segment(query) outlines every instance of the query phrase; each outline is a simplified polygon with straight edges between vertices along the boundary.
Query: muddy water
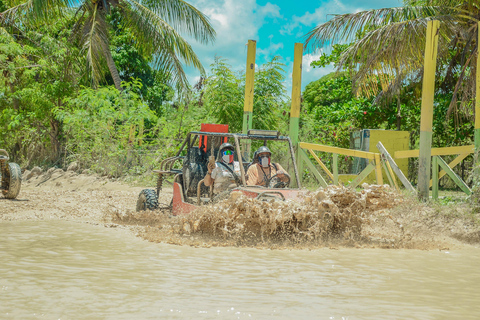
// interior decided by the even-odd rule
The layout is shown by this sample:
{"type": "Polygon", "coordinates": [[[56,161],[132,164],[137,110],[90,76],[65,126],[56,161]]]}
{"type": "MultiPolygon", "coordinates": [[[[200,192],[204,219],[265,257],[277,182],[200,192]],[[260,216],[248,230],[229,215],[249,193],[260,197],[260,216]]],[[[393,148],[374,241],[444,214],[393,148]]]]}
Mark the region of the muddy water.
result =
{"type": "Polygon", "coordinates": [[[246,248],[199,248],[151,243],[135,238],[119,229],[113,229],[81,223],[54,221],[31,222],[0,222],[0,319],[294,319],[478,319],[480,312],[480,288],[480,249],[472,247],[450,251],[437,251],[369,249],[265,250],[246,248]]]}

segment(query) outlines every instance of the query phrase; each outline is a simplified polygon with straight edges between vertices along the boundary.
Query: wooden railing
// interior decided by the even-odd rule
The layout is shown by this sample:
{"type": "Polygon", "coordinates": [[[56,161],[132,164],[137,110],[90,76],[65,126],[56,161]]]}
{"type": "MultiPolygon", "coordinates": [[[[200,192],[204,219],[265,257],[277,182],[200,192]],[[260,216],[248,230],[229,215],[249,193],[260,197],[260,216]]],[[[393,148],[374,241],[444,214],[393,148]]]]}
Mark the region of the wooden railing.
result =
{"type": "MultiPolygon", "coordinates": [[[[338,155],[343,155],[366,159],[370,162],[363,171],[354,179],[347,186],[356,187],[373,171],[375,171],[377,184],[383,185],[382,166],[383,166],[390,184],[396,188],[399,188],[395,179],[395,174],[400,180],[406,189],[410,191],[417,192],[414,188],[403,174],[396,164],[394,159],[419,157],[419,150],[396,151],[393,158],[380,142],[376,146],[382,152],[378,153],[362,151],[309,143],[301,142],[298,145],[298,163],[305,163],[323,187],[326,187],[328,184],[320,173],[315,165],[311,162],[307,152],[311,155],[326,174],[332,180],[334,185],[339,185],[338,162],[338,155]],[[332,154],[332,170],[330,171],[317,155],[315,151],[323,152],[332,154]]],[[[447,175],[456,183],[462,191],[469,195],[473,192],[467,185],[452,169],[468,156],[474,152],[474,145],[453,147],[437,148],[431,148],[432,162],[432,179],[429,186],[432,187],[432,198],[438,199],[438,183],[440,178],[447,175]],[[447,155],[458,155],[454,160],[447,164],[441,157],[447,155]],[[443,169],[439,172],[439,166],[443,169]]]]}
{"type": "MultiPolygon", "coordinates": [[[[474,145],[469,145],[465,146],[461,146],[438,148],[431,148],[432,162],[432,178],[430,181],[430,185],[432,188],[432,198],[437,199],[438,197],[438,183],[440,178],[447,174],[460,188],[464,192],[468,195],[472,193],[471,189],[467,185],[453,170],[453,168],[469,155],[474,152],[474,145]],[[447,155],[458,155],[454,160],[447,164],[441,157],[447,155]],[[439,166],[444,170],[438,171],[439,166]]],[[[419,157],[419,150],[409,150],[407,151],[399,151],[395,152],[395,158],[402,158],[419,157]]]]}
{"type": "Polygon", "coordinates": [[[299,162],[302,161],[308,166],[310,170],[319,181],[322,186],[326,187],[328,184],[312,162],[305,151],[306,150],[310,153],[323,170],[332,180],[334,185],[339,185],[338,172],[338,155],[343,155],[366,159],[370,162],[363,171],[358,174],[356,178],[348,184],[348,186],[355,187],[361,183],[372,171],[375,171],[377,184],[382,185],[383,181],[381,162],[381,158],[379,153],[368,152],[364,151],[348,149],[317,144],[301,142],[298,144],[299,162]],[[315,153],[316,151],[331,153],[333,158],[332,165],[332,173],[315,153]]]}

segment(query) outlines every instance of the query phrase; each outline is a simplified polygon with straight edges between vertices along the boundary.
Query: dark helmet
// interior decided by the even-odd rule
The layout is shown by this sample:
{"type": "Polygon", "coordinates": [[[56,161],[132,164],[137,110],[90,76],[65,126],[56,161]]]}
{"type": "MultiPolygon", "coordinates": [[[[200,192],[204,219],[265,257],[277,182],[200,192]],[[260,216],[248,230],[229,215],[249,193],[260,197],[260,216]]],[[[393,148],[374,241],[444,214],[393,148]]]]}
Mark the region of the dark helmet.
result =
{"type": "Polygon", "coordinates": [[[258,160],[258,158],[259,154],[264,153],[269,153],[270,157],[272,153],[271,152],[268,147],[264,146],[262,146],[258,148],[256,152],[255,150],[254,156],[254,159],[257,160],[258,160]]]}
{"type": "Polygon", "coordinates": [[[221,145],[218,152],[217,159],[221,159],[222,155],[222,151],[225,150],[230,150],[235,151],[235,149],[233,145],[227,142],[221,145]]]}
{"type": "Polygon", "coordinates": [[[234,146],[231,144],[227,142],[225,143],[223,143],[220,147],[219,151],[221,152],[221,151],[225,150],[225,149],[234,151],[234,146]]]}

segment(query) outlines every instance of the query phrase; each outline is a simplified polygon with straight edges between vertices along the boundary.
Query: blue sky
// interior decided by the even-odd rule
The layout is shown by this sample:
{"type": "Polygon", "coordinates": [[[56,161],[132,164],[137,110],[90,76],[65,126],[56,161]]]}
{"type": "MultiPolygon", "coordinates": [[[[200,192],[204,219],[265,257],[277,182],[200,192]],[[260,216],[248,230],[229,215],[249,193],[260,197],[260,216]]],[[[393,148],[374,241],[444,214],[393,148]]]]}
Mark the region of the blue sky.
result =
{"type": "MultiPolygon", "coordinates": [[[[192,40],[189,40],[208,73],[210,65],[214,60],[215,55],[226,58],[234,70],[241,71],[245,70],[247,51],[246,45],[249,39],[257,40],[256,64],[260,65],[270,60],[274,56],[278,55],[282,57],[282,62],[285,63],[287,95],[291,96],[291,75],[293,63],[293,57],[294,43],[304,41],[304,35],[315,26],[326,21],[332,17],[328,15],[356,12],[371,9],[402,6],[402,2],[398,0],[265,0],[186,0],[208,16],[217,33],[217,38],[214,44],[206,45],[199,44],[192,40]]],[[[318,69],[309,68],[309,63],[317,58],[323,50],[329,51],[329,48],[323,48],[316,52],[304,52],[303,58],[302,89],[309,83],[332,71],[334,67],[318,69]]],[[[193,69],[187,68],[187,75],[192,83],[199,77],[199,73],[193,69]]]]}

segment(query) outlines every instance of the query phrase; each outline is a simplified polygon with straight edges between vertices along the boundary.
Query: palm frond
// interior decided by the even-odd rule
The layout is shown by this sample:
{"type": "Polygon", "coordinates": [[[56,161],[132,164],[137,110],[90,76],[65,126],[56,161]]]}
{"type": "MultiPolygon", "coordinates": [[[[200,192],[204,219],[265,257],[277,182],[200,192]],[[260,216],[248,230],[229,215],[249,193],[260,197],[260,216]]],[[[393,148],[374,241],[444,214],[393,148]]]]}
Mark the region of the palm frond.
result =
{"type": "Polygon", "coordinates": [[[154,65],[166,72],[171,73],[173,82],[180,85],[185,88],[186,79],[180,61],[182,61],[187,65],[191,65],[204,74],[204,70],[202,64],[190,45],[174,28],[151,11],[144,7],[131,8],[129,7],[124,7],[124,13],[122,16],[126,25],[130,28],[137,38],[138,42],[142,44],[144,50],[155,55],[154,65]],[[168,62],[173,65],[167,66],[168,62]]]}
{"type": "Polygon", "coordinates": [[[305,37],[305,46],[310,49],[315,49],[329,43],[342,42],[350,42],[356,39],[359,32],[364,32],[372,29],[376,29],[401,22],[421,19],[426,20],[432,17],[449,21],[451,14],[459,12],[454,9],[441,7],[400,7],[396,8],[388,8],[364,11],[348,14],[337,15],[331,20],[312,29],[305,37]]]}
{"type": "Polygon", "coordinates": [[[205,43],[214,42],[216,34],[215,31],[211,25],[209,19],[200,11],[188,3],[182,0],[149,0],[145,1],[125,0],[121,2],[129,3],[132,9],[144,12],[147,10],[151,11],[154,15],[165,21],[180,33],[184,33],[195,38],[198,41],[205,43]]]}
{"type": "Polygon", "coordinates": [[[3,12],[0,16],[0,24],[4,26],[11,26],[15,24],[19,24],[29,26],[34,26],[35,24],[42,23],[51,19],[55,19],[64,16],[66,11],[76,4],[76,0],[7,0],[5,2],[10,9],[3,12]]]}
{"type": "Polygon", "coordinates": [[[94,86],[97,86],[101,79],[103,79],[103,64],[105,61],[104,54],[105,50],[109,50],[109,43],[107,31],[108,30],[106,21],[102,11],[98,10],[98,4],[91,4],[85,8],[89,11],[89,15],[84,25],[82,33],[82,38],[83,50],[86,51],[88,67],[90,68],[94,86]]]}
{"type": "Polygon", "coordinates": [[[334,42],[344,38],[355,42],[342,54],[337,69],[347,66],[356,71],[353,78],[355,91],[367,95],[378,95],[378,81],[384,95],[395,94],[403,78],[410,74],[414,74],[423,68],[423,59],[425,44],[425,36],[427,21],[434,19],[441,21],[438,56],[442,64],[448,55],[448,44],[454,39],[461,41],[467,41],[472,36],[471,32],[458,33],[459,25],[468,25],[472,20],[461,17],[463,8],[453,7],[409,7],[380,9],[336,16],[332,20],[313,29],[308,35],[306,46],[313,48],[317,45],[323,45],[330,41],[334,42]]]}

